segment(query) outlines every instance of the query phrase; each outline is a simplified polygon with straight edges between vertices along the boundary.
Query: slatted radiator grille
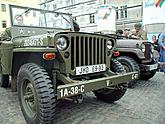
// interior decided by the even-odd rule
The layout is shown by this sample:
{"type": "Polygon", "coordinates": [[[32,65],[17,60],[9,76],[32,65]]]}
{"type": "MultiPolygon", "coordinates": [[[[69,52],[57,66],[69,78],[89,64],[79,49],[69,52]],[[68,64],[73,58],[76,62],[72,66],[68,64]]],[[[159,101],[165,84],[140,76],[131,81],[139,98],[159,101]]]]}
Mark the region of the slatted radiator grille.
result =
{"type": "Polygon", "coordinates": [[[76,68],[74,67],[80,66],[91,65],[102,64],[106,63],[106,39],[100,38],[102,37],[98,37],[78,36],[73,36],[69,39],[71,39],[71,68],[72,70],[76,68]]]}

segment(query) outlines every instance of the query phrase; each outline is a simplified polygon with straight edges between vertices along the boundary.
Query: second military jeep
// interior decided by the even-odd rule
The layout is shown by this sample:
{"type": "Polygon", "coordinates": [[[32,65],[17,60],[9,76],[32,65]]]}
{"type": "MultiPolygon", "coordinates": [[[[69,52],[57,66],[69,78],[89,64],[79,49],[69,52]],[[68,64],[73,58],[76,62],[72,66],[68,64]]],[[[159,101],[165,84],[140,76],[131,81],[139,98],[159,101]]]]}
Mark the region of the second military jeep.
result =
{"type": "MultiPolygon", "coordinates": [[[[152,43],[148,42],[145,40],[134,39],[130,39],[120,36],[116,36],[117,40],[117,49],[120,53],[120,54],[117,58],[117,59],[125,68],[127,72],[136,71],[140,72],[139,73],[139,79],[144,80],[148,80],[152,78],[155,74],[158,69],[158,66],[159,54],[155,49],[154,51],[154,46],[152,43]]],[[[129,87],[131,87],[136,81],[136,80],[129,82],[129,87]]]]}
{"type": "Polygon", "coordinates": [[[124,67],[116,60],[112,58],[113,51],[116,46],[116,39],[110,36],[91,34],[93,33],[74,32],[73,24],[71,15],[63,13],[45,10],[22,7],[10,5],[11,17],[11,22],[12,26],[9,30],[10,34],[6,33],[5,37],[1,36],[0,47],[1,77],[2,77],[0,82],[2,87],[7,87],[9,84],[9,76],[12,78],[11,85],[13,91],[18,91],[18,95],[20,104],[24,117],[28,124],[39,124],[43,123],[47,124],[51,123],[55,116],[57,100],[64,99],[75,99],[79,102],[82,98],[82,94],[93,91],[97,98],[103,101],[111,103],[120,99],[125,93],[127,89],[127,82],[138,78],[138,72],[133,72],[125,73],[124,67]]]}

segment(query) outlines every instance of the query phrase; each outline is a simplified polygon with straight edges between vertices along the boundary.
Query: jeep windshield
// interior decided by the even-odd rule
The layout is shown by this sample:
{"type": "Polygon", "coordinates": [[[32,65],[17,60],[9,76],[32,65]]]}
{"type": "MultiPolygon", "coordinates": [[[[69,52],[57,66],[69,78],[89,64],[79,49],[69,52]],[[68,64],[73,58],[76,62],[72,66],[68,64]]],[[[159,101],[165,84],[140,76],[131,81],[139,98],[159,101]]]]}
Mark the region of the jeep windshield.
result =
{"type": "Polygon", "coordinates": [[[10,5],[11,21],[11,25],[14,26],[19,26],[26,27],[24,26],[31,27],[36,27],[49,28],[62,29],[66,30],[67,29],[71,29],[73,24],[72,23],[72,19],[70,14],[63,13],[51,11],[39,9],[30,8],[26,7],[22,7],[18,6],[10,5]]]}

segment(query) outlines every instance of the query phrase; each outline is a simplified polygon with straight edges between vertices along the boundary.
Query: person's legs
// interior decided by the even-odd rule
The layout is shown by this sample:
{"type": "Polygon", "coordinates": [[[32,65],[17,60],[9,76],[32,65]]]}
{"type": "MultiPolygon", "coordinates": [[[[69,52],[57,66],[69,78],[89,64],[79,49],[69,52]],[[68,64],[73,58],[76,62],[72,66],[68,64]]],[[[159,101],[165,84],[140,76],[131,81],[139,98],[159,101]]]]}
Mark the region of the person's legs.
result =
{"type": "MultiPolygon", "coordinates": [[[[160,54],[160,62],[165,62],[165,51],[161,51],[160,54]]],[[[165,67],[162,67],[160,70],[160,71],[165,73],[165,67]]]]}

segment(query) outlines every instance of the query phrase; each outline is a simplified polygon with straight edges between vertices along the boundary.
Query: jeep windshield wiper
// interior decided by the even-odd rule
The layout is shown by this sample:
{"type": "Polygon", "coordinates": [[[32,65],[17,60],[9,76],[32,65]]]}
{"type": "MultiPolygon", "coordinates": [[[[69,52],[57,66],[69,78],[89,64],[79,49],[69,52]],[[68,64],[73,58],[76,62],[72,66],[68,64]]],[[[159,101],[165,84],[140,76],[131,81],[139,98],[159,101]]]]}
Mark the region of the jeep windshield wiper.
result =
{"type": "Polygon", "coordinates": [[[62,18],[66,20],[65,21],[69,23],[70,24],[72,23],[61,14],[62,18]]]}
{"type": "Polygon", "coordinates": [[[32,9],[28,8],[24,11],[24,12],[18,15],[15,19],[17,19],[23,15],[24,14],[30,11],[32,9]]]}

